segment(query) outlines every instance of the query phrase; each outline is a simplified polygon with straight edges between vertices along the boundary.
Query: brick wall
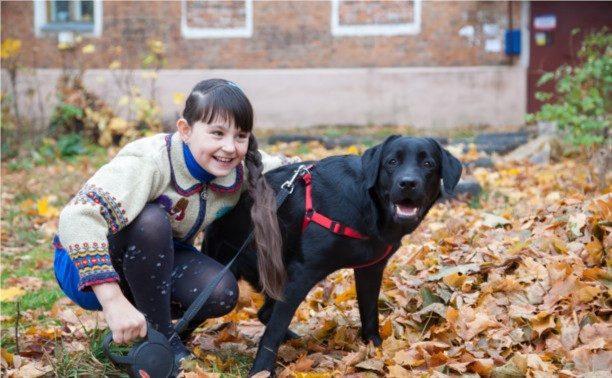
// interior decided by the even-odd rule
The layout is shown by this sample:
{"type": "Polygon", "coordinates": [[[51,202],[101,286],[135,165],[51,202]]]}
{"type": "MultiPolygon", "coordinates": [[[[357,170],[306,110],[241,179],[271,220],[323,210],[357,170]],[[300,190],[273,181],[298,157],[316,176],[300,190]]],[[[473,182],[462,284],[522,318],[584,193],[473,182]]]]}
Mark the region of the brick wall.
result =
{"type": "MultiPolygon", "coordinates": [[[[486,37],[483,31],[484,24],[496,24],[499,28],[498,38],[508,26],[508,3],[504,1],[455,2],[427,1],[420,3],[421,14],[420,33],[386,36],[333,36],[331,28],[332,3],[327,1],[255,1],[252,5],[252,33],[250,37],[228,38],[185,38],[181,31],[182,3],[178,1],[103,1],[103,29],[101,37],[89,38],[85,42],[96,45],[96,53],[86,57],[85,65],[89,68],[106,68],[117,56],[115,46],[121,46],[123,65],[139,67],[149,39],[159,39],[167,44],[168,68],[184,69],[237,68],[318,68],[504,65],[510,61],[502,52],[487,52],[484,47],[486,37]],[[467,25],[473,25],[475,33],[473,38],[461,37],[458,30],[467,25]]],[[[2,38],[20,38],[25,44],[20,58],[25,66],[44,68],[58,68],[62,66],[62,59],[74,60],[69,54],[63,57],[57,50],[57,37],[54,33],[44,37],[34,37],[32,1],[1,2],[2,38]]],[[[414,9],[418,5],[411,1],[338,1],[338,22],[340,26],[369,25],[389,25],[414,22],[414,9]]],[[[208,3],[186,1],[186,19],[187,26],[197,28],[228,29],[244,27],[247,16],[246,4],[240,1],[208,3]]],[[[514,4],[514,25],[520,25],[520,5],[514,4]]]]}

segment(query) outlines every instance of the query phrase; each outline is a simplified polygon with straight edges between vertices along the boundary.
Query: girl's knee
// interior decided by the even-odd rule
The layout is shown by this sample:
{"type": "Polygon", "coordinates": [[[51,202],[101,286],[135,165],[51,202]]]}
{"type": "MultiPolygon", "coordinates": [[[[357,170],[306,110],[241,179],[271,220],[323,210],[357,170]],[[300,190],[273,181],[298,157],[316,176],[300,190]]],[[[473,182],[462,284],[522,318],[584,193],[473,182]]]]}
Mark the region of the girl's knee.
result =
{"type": "Polygon", "coordinates": [[[134,220],[131,225],[132,231],[138,234],[144,234],[148,237],[153,237],[153,238],[162,236],[171,235],[171,223],[167,213],[163,208],[156,204],[147,204],[140,213],[134,220]]]}
{"type": "Polygon", "coordinates": [[[227,272],[211,296],[202,310],[203,315],[207,318],[219,317],[227,314],[232,311],[238,302],[239,292],[239,288],[236,280],[232,273],[227,272]]]}

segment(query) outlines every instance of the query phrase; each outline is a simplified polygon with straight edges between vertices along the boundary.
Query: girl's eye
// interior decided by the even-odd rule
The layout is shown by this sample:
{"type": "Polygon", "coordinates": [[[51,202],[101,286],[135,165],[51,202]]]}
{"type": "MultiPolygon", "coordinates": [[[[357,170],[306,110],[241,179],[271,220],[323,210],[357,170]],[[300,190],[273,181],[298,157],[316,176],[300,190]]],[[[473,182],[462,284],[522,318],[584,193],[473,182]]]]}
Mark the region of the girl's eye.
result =
{"type": "Polygon", "coordinates": [[[395,159],[391,159],[388,161],[388,165],[393,166],[397,165],[397,160],[395,159]]]}
{"type": "Polygon", "coordinates": [[[248,137],[248,135],[246,134],[240,134],[236,137],[238,137],[238,139],[247,139],[248,137]]]}
{"type": "Polygon", "coordinates": [[[426,161],[422,164],[427,168],[432,168],[433,166],[433,164],[431,162],[427,161],[426,161]]]}
{"type": "Polygon", "coordinates": [[[215,136],[223,136],[223,133],[220,131],[212,131],[211,134],[215,136]]]}

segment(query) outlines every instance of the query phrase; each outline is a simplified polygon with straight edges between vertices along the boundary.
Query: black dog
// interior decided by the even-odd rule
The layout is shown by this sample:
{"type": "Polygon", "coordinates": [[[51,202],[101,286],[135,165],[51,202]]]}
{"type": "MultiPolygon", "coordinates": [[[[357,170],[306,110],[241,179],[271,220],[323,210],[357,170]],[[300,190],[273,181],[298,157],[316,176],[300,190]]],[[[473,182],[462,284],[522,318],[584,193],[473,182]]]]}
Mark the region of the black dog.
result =
{"type": "MultiPolygon", "coordinates": [[[[266,325],[250,375],[262,371],[274,372],[277,351],[284,338],[296,337],[288,327],[297,308],[312,287],[331,273],[342,268],[354,268],[356,290],[362,326],[361,336],[367,341],[372,340],[376,346],[381,344],[378,326],[378,297],[384,269],[389,258],[397,249],[403,236],[414,231],[431,207],[441,195],[441,179],[445,192],[451,193],[461,176],[462,164],[432,139],[391,136],[382,143],[365,151],[363,156],[336,156],[319,160],[310,170],[312,210],[305,213],[306,183],[301,179],[296,180],[295,189],[278,210],[279,222],[283,236],[284,262],[288,274],[284,289],[285,301],[275,301],[268,298],[258,313],[259,320],[266,325]],[[305,215],[313,219],[305,227],[305,215]],[[328,218],[321,224],[311,224],[322,218],[328,218]]],[[[245,195],[233,210],[207,228],[204,252],[225,265],[232,258],[252,227],[249,216],[252,200],[245,195]]],[[[236,277],[244,278],[256,288],[260,288],[257,270],[256,253],[252,247],[241,255],[232,268],[236,277]]],[[[267,172],[266,179],[277,192],[285,181],[289,180],[300,164],[292,164],[267,172]]]]}

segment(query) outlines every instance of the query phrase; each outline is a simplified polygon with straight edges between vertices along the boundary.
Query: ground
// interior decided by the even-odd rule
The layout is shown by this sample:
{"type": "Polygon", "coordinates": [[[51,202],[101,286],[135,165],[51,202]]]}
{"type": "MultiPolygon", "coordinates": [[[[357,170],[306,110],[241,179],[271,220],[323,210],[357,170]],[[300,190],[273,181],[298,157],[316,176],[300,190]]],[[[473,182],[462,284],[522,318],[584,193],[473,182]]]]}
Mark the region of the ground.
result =
{"type": "MultiPolygon", "coordinates": [[[[464,197],[436,205],[418,229],[403,239],[402,246],[387,267],[379,302],[382,348],[364,344],[359,338],[359,319],[351,270],[338,271],[314,288],[297,312],[291,328],[304,337],[281,346],[276,372],[280,377],[383,376],[482,376],[505,377],[536,376],[609,376],[612,365],[611,284],[612,208],[611,181],[599,182],[594,162],[577,154],[557,157],[542,166],[493,158],[493,167],[469,167],[463,175],[477,180],[484,189],[478,197],[464,197]]],[[[103,356],[101,345],[105,324],[100,314],[81,310],[64,297],[54,279],[51,240],[57,229],[57,217],[62,206],[115,150],[90,149],[88,154],[70,158],[4,159],[2,163],[2,316],[2,372],[8,376],[95,376],[123,374],[103,356]]],[[[184,366],[186,377],[244,376],[250,367],[263,326],[255,319],[262,298],[242,283],[238,308],[223,318],[209,320],[198,330],[189,344],[199,360],[184,366]]],[[[360,144],[328,150],[316,142],[284,143],[265,147],[270,152],[316,159],[333,154],[361,154],[366,147],[360,144]]],[[[465,163],[484,157],[477,148],[456,148],[452,149],[465,163]]]]}

